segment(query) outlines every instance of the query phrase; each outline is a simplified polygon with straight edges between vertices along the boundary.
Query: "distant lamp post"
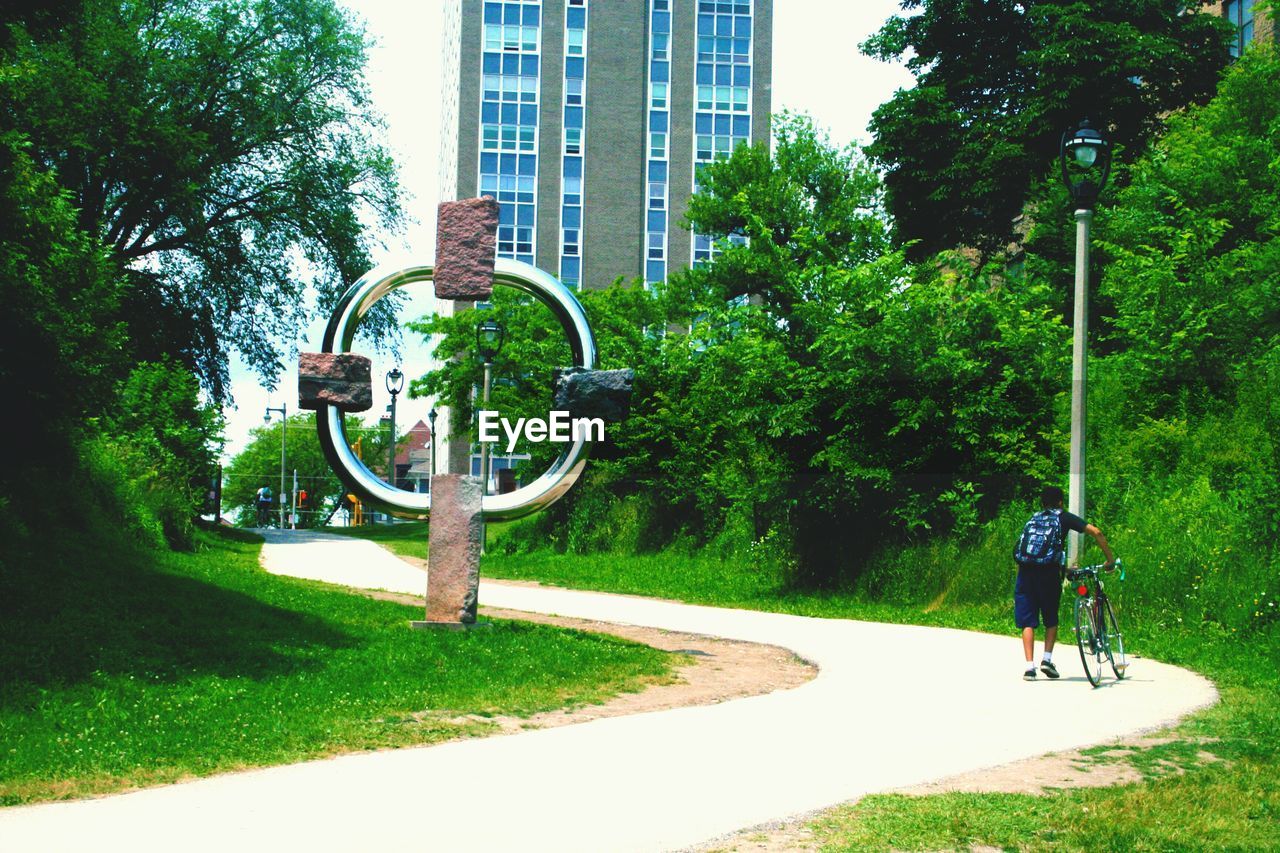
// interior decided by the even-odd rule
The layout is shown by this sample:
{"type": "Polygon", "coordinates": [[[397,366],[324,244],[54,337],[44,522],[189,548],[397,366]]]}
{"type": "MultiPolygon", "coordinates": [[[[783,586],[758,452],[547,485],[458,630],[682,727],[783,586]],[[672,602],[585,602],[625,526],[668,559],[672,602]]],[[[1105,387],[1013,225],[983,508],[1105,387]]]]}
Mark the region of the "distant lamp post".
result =
{"type": "Polygon", "coordinates": [[[389,424],[390,438],[388,452],[388,482],[392,487],[396,486],[395,466],[396,424],[396,405],[398,394],[403,390],[404,380],[404,375],[398,368],[394,368],[387,372],[385,378],[385,386],[391,397],[391,402],[389,408],[389,424]]]}
{"type": "Polygon", "coordinates": [[[428,480],[428,493],[431,493],[432,482],[436,468],[436,446],[437,442],[436,431],[436,421],[439,414],[433,405],[428,415],[430,427],[430,468],[428,480]]]}
{"type": "MultiPolygon", "coordinates": [[[[502,325],[491,319],[479,323],[476,330],[477,350],[483,362],[484,372],[482,400],[482,408],[488,408],[491,386],[492,363],[502,348],[505,338],[505,331],[502,325]]],[[[489,461],[488,444],[481,442],[481,474],[483,494],[489,494],[489,461]]]]}
{"type": "MultiPolygon", "coordinates": [[[[477,350],[483,362],[484,370],[482,402],[482,410],[487,408],[490,396],[492,364],[502,347],[505,337],[505,331],[502,325],[489,318],[478,325],[476,332],[477,350]]],[[[489,452],[487,443],[480,442],[481,454],[481,465],[482,495],[489,495],[489,452]]],[[[484,553],[487,537],[487,527],[482,527],[481,552],[484,553]]]]}
{"type": "Polygon", "coordinates": [[[273,412],[281,414],[281,456],[279,502],[279,526],[282,531],[285,527],[284,513],[285,509],[286,444],[287,430],[287,403],[279,407],[267,407],[264,413],[264,424],[269,423],[273,412]]]}
{"type": "MultiPolygon", "coordinates": [[[[1063,181],[1075,206],[1074,214],[1077,226],[1075,273],[1069,500],[1068,511],[1083,517],[1085,512],[1086,428],[1089,242],[1094,207],[1109,175],[1112,157],[1110,144],[1102,133],[1085,120],[1077,127],[1064,132],[1060,146],[1060,163],[1063,181]]],[[[1078,534],[1068,537],[1068,565],[1078,565],[1080,538],[1078,534]]]]}

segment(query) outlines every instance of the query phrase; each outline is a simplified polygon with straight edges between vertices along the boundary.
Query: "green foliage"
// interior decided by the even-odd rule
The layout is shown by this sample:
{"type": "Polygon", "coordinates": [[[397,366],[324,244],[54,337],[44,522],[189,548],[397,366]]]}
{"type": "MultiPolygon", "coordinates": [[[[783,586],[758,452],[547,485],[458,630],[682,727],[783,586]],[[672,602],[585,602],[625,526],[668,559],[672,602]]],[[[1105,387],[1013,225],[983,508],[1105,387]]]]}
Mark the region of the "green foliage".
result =
{"type": "Polygon", "coordinates": [[[916,260],[943,249],[969,245],[987,251],[1003,248],[1012,238],[1012,219],[1021,212],[1031,187],[1056,161],[1061,133],[1086,117],[1106,129],[1122,158],[1136,158],[1171,110],[1208,100],[1229,57],[1226,43],[1231,28],[1215,14],[1197,14],[1202,4],[1185,0],[1159,0],[950,2],[946,0],[904,0],[902,7],[917,14],[892,18],[862,47],[866,54],[888,61],[904,60],[917,85],[901,90],[876,110],[871,124],[874,140],[867,152],[885,171],[886,203],[895,220],[895,238],[900,245],[918,241],[909,251],[916,260]]]}
{"type": "Polygon", "coordinates": [[[1224,76],[1218,96],[1208,106],[1170,118],[1170,130],[1151,154],[1132,169],[1130,186],[1120,195],[1107,232],[1108,249],[1115,257],[1100,286],[1116,303],[1117,344],[1126,351],[1126,366],[1148,407],[1141,414],[1165,413],[1182,402],[1214,400],[1238,383],[1265,381],[1269,355],[1280,345],[1280,154],[1280,58],[1271,46],[1252,49],[1224,76]]]}
{"type": "MultiPolygon", "coordinates": [[[[0,399],[21,416],[10,418],[6,432],[10,446],[17,451],[0,472],[0,494],[22,486],[32,465],[45,465],[64,472],[70,468],[72,448],[85,419],[107,408],[114,378],[121,369],[122,329],[108,319],[120,295],[120,286],[102,252],[76,226],[75,211],[66,194],[32,158],[26,137],[17,131],[0,129],[0,298],[6,307],[0,320],[0,399]]],[[[12,77],[0,76],[0,93],[11,83],[12,77]]]]}
{"type": "Polygon", "coordinates": [[[355,751],[424,744],[492,732],[492,724],[457,721],[470,715],[527,714],[593,702],[667,678],[673,658],[664,652],[609,637],[503,620],[486,632],[414,632],[406,622],[421,615],[421,606],[377,601],[318,584],[270,575],[258,566],[259,542],[226,532],[198,534],[199,550],[190,554],[156,551],[122,540],[113,521],[92,515],[0,574],[0,742],[0,805],[110,792],[251,767],[289,763],[355,751]]]}
{"type": "Polygon", "coordinates": [[[189,550],[194,546],[194,517],[200,493],[181,472],[174,472],[173,460],[158,458],[154,448],[125,436],[120,438],[98,436],[84,441],[77,449],[80,468],[56,493],[62,500],[50,509],[57,515],[41,519],[36,528],[44,534],[58,523],[54,520],[75,516],[78,509],[109,518],[132,540],[150,547],[189,550]],[[69,506],[65,501],[71,491],[88,491],[88,507],[69,506]]]}
{"type": "MultiPolygon", "coordinates": [[[[239,523],[251,526],[256,522],[256,492],[262,485],[271,488],[273,507],[278,507],[280,492],[282,430],[287,430],[285,441],[285,493],[287,500],[292,491],[295,470],[299,489],[308,491],[308,506],[299,514],[298,525],[306,528],[324,522],[345,490],[325,458],[318,439],[314,412],[303,412],[290,416],[286,425],[275,419],[251,432],[251,441],[231,462],[224,471],[223,508],[226,515],[238,514],[239,523]]],[[[385,473],[389,435],[387,428],[365,425],[358,416],[348,415],[345,420],[346,435],[354,447],[358,441],[358,453],[367,466],[379,476],[385,473]]]]}
{"type": "Polygon", "coordinates": [[[745,244],[728,244],[714,264],[692,272],[687,280],[696,314],[690,337],[707,343],[693,365],[681,435],[692,451],[681,456],[675,481],[696,484],[696,504],[703,516],[723,520],[730,504],[751,520],[755,540],[772,531],[793,543],[802,581],[827,584],[853,573],[878,544],[920,530],[971,526],[1030,479],[1044,474],[1053,435],[1053,403],[1061,384],[1064,330],[1052,315],[1050,290],[1034,281],[1010,286],[999,269],[978,267],[961,255],[912,266],[889,243],[873,171],[853,151],[834,151],[804,119],[782,118],[775,154],[745,148],[703,170],[705,192],[691,201],[690,218],[699,231],[735,230],[752,238],[745,244]],[[725,297],[748,296],[725,305],[725,297]]]}
{"type": "MultiPolygon", "coordinates": [[[[289,339],[306,313],[305,286],[314,284],[326,304],[369,266],[365,228],[369,217],[391,226],[400,218],[394,167],[389,156],[369,140],[379,128],[363,80],[366,42],[347,17],[330,0],[238,0],[222,3],[126,3],[94,0],[63,9],[56,29],[38,14],[8,26],[0,88],[4,128],[19,128],[29,138],[32,157],[75,199],[79,230],[100,240],[129,281],[118,314],[100,304],[100,315],[128,323],[133,360],[156,361],[171,355],[196,372],[219,401],[224,397],[228,354],[233,348],[268,379],[280,370],[274,341],[289,339]],[[312,278],[298,274],[298,257],[305,258],[312,278]]],[[[390,313],[379,313],[369,328],[376,333],[389,331],[390,313]]]]}

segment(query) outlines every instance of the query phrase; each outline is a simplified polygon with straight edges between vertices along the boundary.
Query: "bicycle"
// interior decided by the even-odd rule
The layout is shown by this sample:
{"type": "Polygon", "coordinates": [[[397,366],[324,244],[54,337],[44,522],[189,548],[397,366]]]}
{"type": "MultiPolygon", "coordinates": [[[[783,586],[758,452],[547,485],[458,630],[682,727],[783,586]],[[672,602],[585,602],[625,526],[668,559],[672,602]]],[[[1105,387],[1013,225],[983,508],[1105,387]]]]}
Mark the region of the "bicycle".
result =
{"type": "MultiPolygon", "coordinates": [[[[1076,638],[1086,675],[1092,686],[1096,688],[1101,684],[1104,659],[1109,663],[1117,681],[1126,678],[1128,662],[1124,650],[1123,639],[1111,602],[1105,591],[1100,572],[1105,570],[1105,563],[1066,571],[1067,580],[1076,584],[1075,617],[1076,638]]],[[[1117,560],[1113,571],[1119,571],[1119,581],[1125,578],[1122,562],[1117,560]]]]}

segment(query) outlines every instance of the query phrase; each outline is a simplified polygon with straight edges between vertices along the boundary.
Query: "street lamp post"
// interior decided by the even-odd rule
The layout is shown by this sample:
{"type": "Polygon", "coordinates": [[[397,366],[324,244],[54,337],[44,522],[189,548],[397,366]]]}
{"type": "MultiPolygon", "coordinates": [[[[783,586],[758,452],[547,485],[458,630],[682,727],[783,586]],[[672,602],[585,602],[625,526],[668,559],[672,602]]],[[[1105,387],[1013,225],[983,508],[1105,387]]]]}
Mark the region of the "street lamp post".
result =
{"type": "Polygon", "coordinates": [[[279,503],[279,526],[282,531],[285,526],[284,517],[285,509],[286,446],[287,428],[287,403],[279,407],[267,407],[264,416],[264,423],[269,423],[272,412],[278,412],[281,417],[281,457],[279,503]]]}
{"type": "MultiPolygon", "coordinates": [[[[490,319],[483,322],[477,326],[477,350],[483,361],[484,373],[482,399],[482,408],[487,407],[490,397],[492,364],[504,342],[505,331],[499,323],[490,319]]],[[[489,455],[487,443],[481,442],[481,474],[483,495],[489,495],[489,455]]]]}
{"type": "Polygon", "coordinates": [[[439,414],[433,405],[428,415],[430,427],[430,467],[428,481],[428,493],[432,493],[432,483],[436,469],[436,446],[437,442],[436,431],[436,421],[439,414]]]}
{"type": "MultiPolygon", "coordinates": [[[[490,318],[477,326],[477,349],[483,361],[484,369],[482,409],[487,408],[491,387],[491,373],[492,363],[501,349],[505,335],[505,329],[498,323],[490,318]]],[[[489,450],[487,442],[480,442],[481,452],[481,467],[482,495],[489,495],[489,450]]],[[[485,553],[487,546],[487,524],[481,519],[481,540],[480,544],[481,554],[485,553]]]]}
{"type": "Polygon", "coordinates": [[[386,373],[385,384],[391,396],[391,401],[389,409],[390,415],[390,441],[388,451],[388,482],[392,487],[396,486],[395,466],[396,422],[396,404],[398,394],[402,391],[404,382],[404,375],[398,368],[394,368],[386,373]]]}
{"type": "MultiPolygon", "coordinates": [[[[1094,205],[1108,178],[1111,162],[1110,142],[1085,119],[1077,128],[1064,131],[1060,146],[1060,162],[1063,180],[1075,206],[1076,243],[1070,447],[1069,511],[1083,518],[1086,506],[1085,495],[1087,405],[1087,365],[1089,242],[1094,205]]],[[[1068,565],[1078,566],[1080,541],[1079,534],[1068,536],[1068,565]]]]}

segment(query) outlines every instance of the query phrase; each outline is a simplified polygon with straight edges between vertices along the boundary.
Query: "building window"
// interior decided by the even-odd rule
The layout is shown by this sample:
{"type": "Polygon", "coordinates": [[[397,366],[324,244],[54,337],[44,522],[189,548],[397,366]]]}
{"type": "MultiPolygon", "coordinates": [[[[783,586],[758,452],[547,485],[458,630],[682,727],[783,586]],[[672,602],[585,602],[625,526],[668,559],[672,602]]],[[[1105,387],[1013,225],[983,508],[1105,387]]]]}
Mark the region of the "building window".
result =
{"type": "MultiPolygon", "coordinates": [[[[695,109],[693,191],[698,192],[698,175],[703,165],[731,154],[736,145],[750,142],[752,121],[751,111],[752,5],[749,0],[697,0],[696,16],[694,95],[695,109]]],[[[719,253],[713,235],[693,234],[691,252],[694,265],[709,263],[719,253]]]]}
{"type": "Polygon", "coordinates": [[[666,186],[665,182],[655,182],[649,182],[648,189],[648,205],[650,210],[660,210],[665,209],[666,203],[666,186]]]}
{"type": "Polygon", "coordinates": [[[511,0],[490,0],[484,4],[482,71],[481,148],[478,182],[481,194],[493,196],[499,201],[498,256],[532,262],[536,221],[535,199],[538,165],[537,161],[540,23],[541,4],[511,0]]]}
{"type": "Polygon", "coordinates": [[[564,20],[565,36],[564,82],[565,102],[563,127],[564,135],[564,148],[562,156],[560,258],[561,281],[567,286],[576,288],[581,286],[583,166],[586,90],[586,50],[589,8],[584,0],[570,1],[565,6],[564,20]]]}
{"type": "Polygon", "coordinates": [[[1231,47],[1232,56],[1237,57],[1241,55],[1248,44],[1253,40],[1254,26],[1253,0],[1228,0],[1224,5],[1224,16],[1236,27],[1236,36],[1231,47]]]}

